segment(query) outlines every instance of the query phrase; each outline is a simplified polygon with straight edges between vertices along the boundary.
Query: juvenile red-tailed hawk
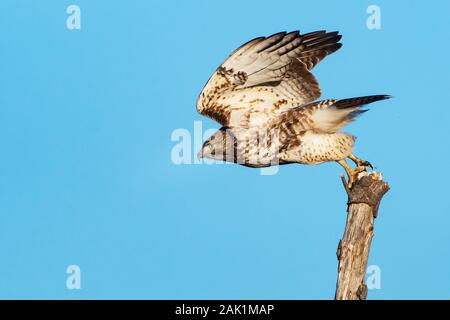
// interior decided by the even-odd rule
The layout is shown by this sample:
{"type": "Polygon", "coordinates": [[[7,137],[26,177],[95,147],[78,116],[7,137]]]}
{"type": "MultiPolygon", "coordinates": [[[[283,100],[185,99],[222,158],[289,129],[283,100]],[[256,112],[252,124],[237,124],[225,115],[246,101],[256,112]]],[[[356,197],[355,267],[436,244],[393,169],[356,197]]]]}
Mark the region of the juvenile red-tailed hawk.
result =
{"type": "Polygon", "coordinates": [[[310,71],[324,58],[339,49],[341,36],[336,32],[318,31],[302,35],[296,31],[289,33],[283,32],[267,37],[256,38],[239,47],[216,71],[209,80],[198,97],[197,106],[198,112],[220,123],[223,127],[205,141],[198,156],[219,160],[228,161],[251,167],[264,167],[273,165],[294,163],[307,164],[317,164],[330,161],[336,161],[344,167],[349,177],[349,185],[352,186],[356,174],[365,170],[369,163],[354,156],[352,152],[355,137],[338,131],[366,110],[361,109],[362,105],[389,98],[386,94],[339,100],[332,99],[315,102],[321,95],[319,84],[310,71]],[[351,169],[345,159],[350,159],[356,163],[356,169],[351,169]]]}

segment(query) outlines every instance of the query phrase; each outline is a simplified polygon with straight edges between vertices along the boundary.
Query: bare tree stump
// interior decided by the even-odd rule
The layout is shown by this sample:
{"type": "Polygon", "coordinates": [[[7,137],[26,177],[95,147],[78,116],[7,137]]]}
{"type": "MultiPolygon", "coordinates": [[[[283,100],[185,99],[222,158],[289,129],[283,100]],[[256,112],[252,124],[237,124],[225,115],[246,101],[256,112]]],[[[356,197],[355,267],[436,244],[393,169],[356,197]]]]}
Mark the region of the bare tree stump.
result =
{"type": "Polygon", "coordinates": [[[389,189],[389,185],[383,181],[380,173],[374,172],[368,173],[362,171],[358,176],[352,188],[349,189],[344,177],[342,177],[343,183],[348,195],[348,212],[345,230],[343,237],[339,242],[337,253],[338,261],[338,277],[335,298],[337,300],[364,300],[367,296],[367,287],[365,283],[365,278],[371,243],[373,236],[374,220],[377,216],[378,209],[382,198],[389,189]]]}

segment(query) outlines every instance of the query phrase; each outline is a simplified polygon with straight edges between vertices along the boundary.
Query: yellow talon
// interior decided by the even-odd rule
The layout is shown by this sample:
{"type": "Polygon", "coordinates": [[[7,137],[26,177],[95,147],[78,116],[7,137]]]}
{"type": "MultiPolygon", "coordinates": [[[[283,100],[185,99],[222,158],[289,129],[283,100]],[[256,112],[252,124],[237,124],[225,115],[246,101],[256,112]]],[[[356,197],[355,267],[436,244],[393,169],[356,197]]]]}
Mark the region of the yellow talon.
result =
{"type": "Polygon", "coordinates": [[[365,160],[363,160],[359,158],[352,154],[348,157],[358,166],[356,167],[364,167],[364,170],[362,171],[366,171],[366,168],[369,167],[372,169],[374,168],[370,162],[365,160]]]}
{"type": "Polygon", "coordinates": [[[359,173],[366,171],[366,167],[362,162],[354,169],[351,168],[348,164],[344,158],[343,160],[336,161],[342,166],[343,166],[347,174],[348,178],[348,188],[351,189],[359,173]]]}

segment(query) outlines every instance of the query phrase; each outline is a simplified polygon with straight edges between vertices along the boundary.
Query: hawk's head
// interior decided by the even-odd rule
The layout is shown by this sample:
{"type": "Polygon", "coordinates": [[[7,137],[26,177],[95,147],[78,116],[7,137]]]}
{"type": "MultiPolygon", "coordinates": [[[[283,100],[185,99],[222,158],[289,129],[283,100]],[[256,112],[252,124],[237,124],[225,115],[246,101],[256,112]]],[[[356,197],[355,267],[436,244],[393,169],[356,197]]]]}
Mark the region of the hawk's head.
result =
{"type": "Polygon", "coordinates": [[[200,152],[199,152],[197,156],[199,159],[204,157],[207,158],[222,161],[234,162],[235,156],[234,147],[235,149],[235,138],[230,129],[222,127],[205,141],[200,152]]]}

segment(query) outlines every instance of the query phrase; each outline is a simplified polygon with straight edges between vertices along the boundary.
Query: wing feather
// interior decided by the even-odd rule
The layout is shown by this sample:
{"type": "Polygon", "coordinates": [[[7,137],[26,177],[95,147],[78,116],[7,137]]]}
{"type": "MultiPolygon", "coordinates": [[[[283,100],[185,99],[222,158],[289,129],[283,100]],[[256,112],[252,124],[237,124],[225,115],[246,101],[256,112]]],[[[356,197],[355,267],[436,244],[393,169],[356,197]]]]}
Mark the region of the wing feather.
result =
{"type": "Polygon", "coordinates": [[[316,78],[309,72],[325,57],[341,47],[339,41],[342,37],[336,32],[318,31],[302,35],[297,31],[288,33],[281,32],[266,38],[262,37],[256,38],[246,43],[234,51],[216,71],[209,80],[201,92],[197,101],[197,109],[200,114],[207,116],[225,126],[246,128],[266,122],[275,115],[290,108],[313,101],[320,97],[320,88],[316,78]]]}
{"type": "Polygon", "coordinates": [[[324,133],[335,133],[355,119],[355,118],[368,110],[361,108],[365,105],[378,101],[391,98],[391,96],[385,95],[374,95],[372,96],[367,96],[340,100],[330,99],[311,103],[306,105],[291,109],[281,114],[278,118],[273,120],[272,127],[280,127],[280,135],[283,137],[294,136],[306,131],[311,130],[324,133]]]}

